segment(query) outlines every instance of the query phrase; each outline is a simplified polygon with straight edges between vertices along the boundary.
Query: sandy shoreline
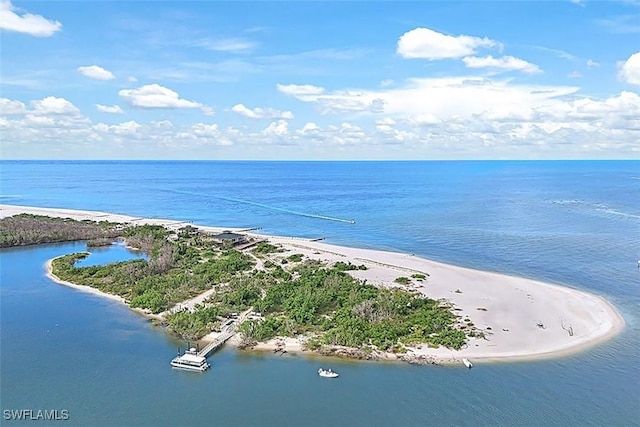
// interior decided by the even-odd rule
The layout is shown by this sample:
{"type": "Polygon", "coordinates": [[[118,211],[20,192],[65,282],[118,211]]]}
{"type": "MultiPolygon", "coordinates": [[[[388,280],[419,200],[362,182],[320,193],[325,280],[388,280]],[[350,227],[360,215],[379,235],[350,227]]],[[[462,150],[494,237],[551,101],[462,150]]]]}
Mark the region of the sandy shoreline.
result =
{"type": "MultiPolygon", "coordinates": [[[[431,361],[450,362],[464,357],[474,360],[527,360],[561,356],[574,353],[603,342],[618,334],[624,327],[624,320],[614,306],[602,297],[577,289],[528,279],[444,264],[401,253],[345,247],[310,240],[247,233],[252,237],[268,238],[271,244],[281,244],[287,252],[269,255],[278,258],[297,253],[326,262],[340,261],[366,265],[368,269],[349,272],[355,277],[379,286],[400,286],[393,281],[400,276],[408,277],[419,272],[429,276],[422,281],[413,278],[408,286],[434,299],[446,299],[452,303],[458,315],[469,318],[486,335],[486,339],[470,338],[466,347],[458,351],[424,346],[410,350],[409,357],[431,361]]],[[[5,205],[0,205],[0,218],[25,213],[61,217],[140,224],[157,224],[176,229],[190,224],[189,222],[135,217],[98,212],[5,205]]],[[[50,274],[50,261],[47,275],[57,282],[125,303],[123,299],[91,288],[62,281],[50,274]]],[[[286,352],[301,352],[304,345],[297,338],[284,339],[286,352]]],[[[277,347],[277,339],[266,343],[261,343],[255,348],[271,351],[277,347]]],[[[221,231],[220,227],[198,227],[207,231],[221,231]]]]}
{"type": "Polygon", "coordinates": [[[125,305],[130,309],[146,317],[153,319],[162,320],[163,317],[138,308],[133,308],[128,305],[125,299],[117,295],[104,292],[90,286],[80,285],[67,281],[61,279],[54,274],[53,273],[53,261],[60,257],[56,257],[47,261],[45,264],[46,272],[47,277],[56,283],[89,293],[112,300],[125,305]]]}

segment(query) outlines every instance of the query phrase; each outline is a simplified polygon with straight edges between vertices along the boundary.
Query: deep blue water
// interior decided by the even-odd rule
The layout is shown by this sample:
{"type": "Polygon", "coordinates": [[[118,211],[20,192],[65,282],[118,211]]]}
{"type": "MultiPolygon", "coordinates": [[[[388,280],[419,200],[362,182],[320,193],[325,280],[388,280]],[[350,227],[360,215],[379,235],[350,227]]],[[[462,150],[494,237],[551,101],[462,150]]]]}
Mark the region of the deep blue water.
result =
{"type": "Polygon", "coordinates": [[[216,425],[320,425],[619,426],[640,425],[640,269],[640,161],[528,162],[503,162],[0,162],[0,203],[96,210],[139,216],[186,220],[199,224],[239,227],[262,227],[264,233],[325,238],[331,243],[402,251],[450,263],[535,278],[584,289],[605,296],[617,306],[628,324],[622,334],[605,344],[573,356],[545,361],[478,365],[470,371],[453,368],[331,361],[331,366],[343,374],[336,382],[320,381],[314,371],[327,361],[296,357],[278,357],[223,350],[211,358],[213,369],[202,376],[173,371],[167,366],[179,343],[134,313],[113,302],[52,283],[44,275],[44,262],[51,257],[85,248],[81,243],[44,246],[0,251],[1,381],[1,408],[68,409],[72,419],[64,425],[183,425],[199,422],[216,425]]]}

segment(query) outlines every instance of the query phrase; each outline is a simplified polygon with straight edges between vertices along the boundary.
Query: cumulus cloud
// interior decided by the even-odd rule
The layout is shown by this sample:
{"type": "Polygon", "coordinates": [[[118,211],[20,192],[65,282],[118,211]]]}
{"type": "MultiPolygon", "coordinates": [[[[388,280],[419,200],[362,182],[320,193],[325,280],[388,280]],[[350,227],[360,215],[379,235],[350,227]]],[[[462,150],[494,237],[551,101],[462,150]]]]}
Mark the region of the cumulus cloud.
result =
{"type": "Polygon", "coordinates": [[[269,119],[293,119],[294,117],[292,111],[281,111],[276,109],[268,108],[263,108],[257,107],[252,109],[247,107],[242,104],[236,104],[230,110],[234,112],[246,117],[254,119],[271,118],[269,119]]]}
{"type": "Polygon", "coordinates": [[[626,61],[621,64],[619,72],[619,77],[624,81],[630,84],[640,86],[640,52],[636,52],[629,57],[626,61]]]}
{"type": "Polygon", "coordinates": [[[115,79],[115,75],[109,71],[99,66],[95,65],[89,66],[81,66],[77,68],[80,73],[89,78],[99,80],[110,80],[115,79]]]}
{"type": "Polygon", "coordinates": [[[181,99],[178,93],[172,90],[157,84],[145,85],[135,89],[124,89],[119,91],[119,96],[132,106],[135,107],[152,109],[155,108],[167,108],[171,109],[182,108],[200,108],[204,106],[198,102],[181,99]]]}
{"type": "Polygon", "coordinates": [[[416,28],[403,34],[399,39],[397,43],[397,53],[404,58],[419,58],[431,60],[450,59],[459,58],[475,54],[478,48],[489,48],[499,46],[497,42],[486,37],[482,38],[463,35],[453,36],[437,32],[428,28],[416,28]]]}
{"type": "Polygon", "coordinates": [[[0,0],[0,29],[8,31],[17,32],[31,35],[37,37],[49,37],[62,28],[61,22],[49,20],[41,16],[28,13],[19,14],[17,9],[12,5],[10,0],[0,0]]]}
{"type": "Polygon", "coordinates": [[[295,131],[299,134],[305,135],[310,134],[317,134],[320,129],[319,127],[316,123],[312,122],[307,122],[302,128],[295,131]]]}
{"type": "Polygon", "coordinates": [[[34,116],[57,115],[77,115],[81,112],[75,105],[66,99],[51,96],[38,100],[34,100],[30,102],[31,109],[28,109],[22,101],[12,100],[5,98],[0,98],[0,114],[9,115],[30,115],[34,116]]]}
{"type": "Polygon", "coordinates": [[[74,104],[63,98],[59,98],[51,96],[43,99],[31,102],[34,114],[43,115],[54,114],[58,115],[67,114],[79,114],[79,109],[74,104]]]}
{"type": "Polygon", "coordinates": [[[530,74],[539,73],[541,72],[540,68],[536,65],[516,57],[510,56],[504,56],[499,58],[495,58],[491,55],[486,57],[479,57],[471,56],[462,58],[464,63],[468,68],[491,68],[505,70],[521,71],[530,74]]]}
{"type": "Polygon", "coordinates": [[[266,135],[277,136],[283,136],[288,134],[288,122],[284,120],[277,120],[279,121],[270,123],[268,127],[261,132],[266,135]]]}
{"type": "Polygon", "coordinates": [[[196,123],[189,128],[188,130],[179,132],[175,135],[175,138],[183,141],[194,142],[197,144],[203,144],[219,146],[229,146],[233,145],[233,140],[223,133],[217,124],[196,123]]]}
{"type": "Polygon", "coordinates": [[[107,106],[99,104],[95,104],[98,111],[106,113],[116,114],[120,114],[124,113],[124,112],[120,106],[116,105],[111,106],[107,106]]]}
{"type": "Polygon", "coordinates": [[[19,101],[12,100],[5,98],[0,98],[0,114],[9,115],[22,114],[26,114],[27,110],[25,104],[19,101]]]}

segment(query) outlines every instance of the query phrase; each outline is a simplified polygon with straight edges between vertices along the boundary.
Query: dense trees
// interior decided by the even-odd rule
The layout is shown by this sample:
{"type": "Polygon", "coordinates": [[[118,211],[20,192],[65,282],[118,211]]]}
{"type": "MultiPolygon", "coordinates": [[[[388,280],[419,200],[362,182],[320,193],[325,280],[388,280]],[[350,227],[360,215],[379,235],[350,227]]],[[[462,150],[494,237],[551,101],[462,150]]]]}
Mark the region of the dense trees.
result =
{"type": "Polygon", "coordinates": [[[97,223],[92,221],[77,221],[69,219],[57,218],[26,214],[21,214],[10,217],[0,219],[0,247],[8,247],[79,240],[114,238],[120,234],[115,224],[106,222],[97,223]]]}
{"type": "MultiPolygon", "coordinates": [[[[383,350],[392,350],[403,344],[424,343],[460,348],[466,340],[465,333],[457,329],[455,316],[445,307],[441,307],[439,302],[400,289],[388,290],[365,284],[344,273],[343,266],[333,267],[320,267],[315,263],[303,263],[295,269],[295,277],[276,278],[271,275],[267,281],[263,275],[264,297],[260,298],[257,293],[251,293],[248,301],[231,305],[230,309],[240,309],[250,304],[265,316],[265,320],[248,321],[243,324],[241,330],[249,340],[261,341],[278,336],[304,333],[315,337],[316,345],[339,345],[351,347],[373,347],[383,350]]],[[[236,285],[230,284],[229,293],[247,295],[251,280],[236,285]]],[[[226,303],[235,302],[232,298],[223,299],[226,303]]]]}

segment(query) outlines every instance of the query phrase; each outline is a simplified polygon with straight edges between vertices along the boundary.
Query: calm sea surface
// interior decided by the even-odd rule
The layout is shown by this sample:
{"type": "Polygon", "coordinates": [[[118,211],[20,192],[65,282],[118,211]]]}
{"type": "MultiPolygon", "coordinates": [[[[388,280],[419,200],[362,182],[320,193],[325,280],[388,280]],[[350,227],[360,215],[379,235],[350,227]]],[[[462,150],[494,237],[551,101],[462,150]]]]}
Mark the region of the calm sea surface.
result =
{"type": "MultiPolygon", "coordinates": [[[[45,277],[44,262],[55,256],[85,249],[83,242],[0,250],[1,409],[68,410],[71,419],[48,424],[76,426],[174,426],[197,425],[244,426],[640,426],[640,241],[640,161],[539,162],[4,162],[0,163],[0,203],[107,211],[135,216],[177,219],[201,224],[235,227],[262,227],[262,233],[325,238],[330,243],[400,251],[459,265],[534,278],[587,290],[610,299],[626,318],[625,331],[609,342],[574,356],[535,362],[478,364],[471,371],[460,367],[421,367],[392,363],[367,363],[247,353],[224,349],[210,358],[212,369],[203,375],[172,370],[168,363],[182,344],[131,311],[109,300],[55,284],[45,277]],[[316,375],[318,366],[331,367],[342,374],[338,380],[326,381],[316,375]]],[[[88,257],[86,262],[108,262],[132,255],[116,246],[88,257]]],[[[2,421],[2,425],[48,425],[46,421],[2,421]]]]}

